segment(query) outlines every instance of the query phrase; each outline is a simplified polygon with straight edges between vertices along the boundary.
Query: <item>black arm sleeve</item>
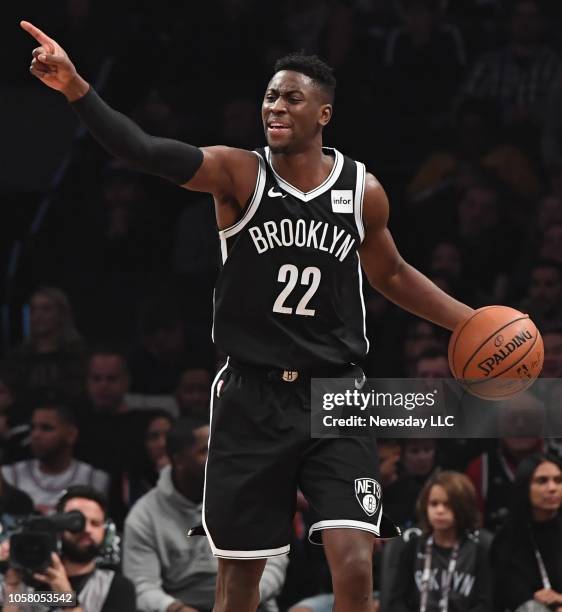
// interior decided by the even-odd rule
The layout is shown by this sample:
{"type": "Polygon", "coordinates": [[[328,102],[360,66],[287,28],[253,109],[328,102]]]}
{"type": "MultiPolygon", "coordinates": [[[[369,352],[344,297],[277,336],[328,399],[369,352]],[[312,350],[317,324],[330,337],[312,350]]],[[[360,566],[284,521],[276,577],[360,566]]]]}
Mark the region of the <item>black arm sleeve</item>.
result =
{"type": "Polygon", "coordinates": [[[203,152],[198,148],[176,140],[154,137],[146,133],[137,125],[123,114],[113,109],[102,100],[91,87],[86,95],[72,103],[72,107],[97,141],[111,154],[135,169],[160,176],[181,185],[190,180],[195,174],[203,162],[203,152]]]}

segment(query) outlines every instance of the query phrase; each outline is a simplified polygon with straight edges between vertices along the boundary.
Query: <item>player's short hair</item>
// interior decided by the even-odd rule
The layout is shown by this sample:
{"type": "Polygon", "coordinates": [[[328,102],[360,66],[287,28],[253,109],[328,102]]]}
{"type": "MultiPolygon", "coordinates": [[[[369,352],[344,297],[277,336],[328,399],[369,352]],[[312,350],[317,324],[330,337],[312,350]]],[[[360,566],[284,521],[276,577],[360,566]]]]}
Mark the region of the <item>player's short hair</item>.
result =
{"type": "Polygon", "coordinates": [[[456,529],[458,534],[474,531],[481,525],[481,518],[478,508],[476,494],[474,486],[468,477],[460,472],[450,471],[441,471],[430,477],[426,482],[417,500],[416,509],[420,525],[424,533],[432,533],[432,528],[428,519],[427,509],[431,488],[436,485],[442,486],[447,495],[449,504],[454,516],[456,529]]]}
{"type": "Polygon", "coordinates": [[[171,458],[178,453],[192,446],[195,442],[195,430],[208,425],[208,421],[192,417],[181,418],[174,422],[166,437],[166,450],[169,457],[171,458]]]}
{"type": "Polygon", "coordinates": [[[82,498],[94,501],[100,506],[105,516],[107,516],[108,503],[104,494],[90,485],[74,485],[67,488],[57,502],[56,508],[57,512],[64,512],[64,508],[67,501],[74,498],[82,498]]]}
{"type": "Polygon", "coordinates": [[[274,67],[275,73],[283,70],[288,70],[301,73],[311,78],[316,85],[326,93],[331,103],[333,103],[335,94],[336,80],[331,67],[316,55],[306,55],[301,52],[295,52],[280,58],[275,62],[274,67]]]}

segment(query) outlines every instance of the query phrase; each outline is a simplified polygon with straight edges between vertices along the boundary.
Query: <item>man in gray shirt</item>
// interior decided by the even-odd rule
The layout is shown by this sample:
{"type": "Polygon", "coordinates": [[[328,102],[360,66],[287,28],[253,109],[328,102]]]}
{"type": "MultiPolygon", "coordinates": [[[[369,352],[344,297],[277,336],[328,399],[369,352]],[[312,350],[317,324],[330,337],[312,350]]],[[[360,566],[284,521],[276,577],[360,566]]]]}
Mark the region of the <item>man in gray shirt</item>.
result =
{"type": "MultiPolygon", "coordinates": [[[[205,465],[210,427],[205,422],[192,419],[181,419],[174,424],[167,437],[167,448],[172,464],[162,470],[157,486],[138,500],[125,521],[123,566],[124,574],[135,583],[138,609],[142,612],[208,612],[214,605],[217,565],[206,537],[187,537],[188,528],[201,524],[205,465]]],[[[279,594],[284,582],[288,559],[285,555],[268,559],[260,584],[260,611],[275,612],[277,608],[274,598],[279,594]]]]}

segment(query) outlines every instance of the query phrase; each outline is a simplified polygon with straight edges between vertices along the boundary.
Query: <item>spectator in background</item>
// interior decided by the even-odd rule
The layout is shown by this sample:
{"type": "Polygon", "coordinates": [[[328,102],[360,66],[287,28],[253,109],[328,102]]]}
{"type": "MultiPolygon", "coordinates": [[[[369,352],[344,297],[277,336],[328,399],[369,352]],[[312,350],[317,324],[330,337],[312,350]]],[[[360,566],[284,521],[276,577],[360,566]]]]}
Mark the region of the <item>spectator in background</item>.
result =
{"type": "Polygon", "coordinates": [[[531,455],[542,450],[544,430],[544,405],[528,391],[510,400],[499,404],[498,410],[499,432],[500,437],[496,448],[484,453],[472,461],[467,468],[467,474],[475,486],[479,508],[484,518],[484,526],[494,533],[503,523],[507,517],[517,467],[522,460],[531,455]]]}
{"type": "Polygon", "coordinates": [[[131,452],[130,464],[123,474],[121,487],[124,505],[129,509],[143,495],[155,486],[161,472],[170,462],[166,449],[166,437],[173,424],[173,420],[170,414],[163,410],[146,410],[139,416],[141,430],[138,438],[130,441],[135,448],[131,452]]]}
{"type": "Polygon", "coordinates": [[[541,375],[544,378],[562,378],[562,327],[561,329],[543,332],[541,329],[544,346],[544,363],[541,375]]]}
{"type": "Polygon", "coordinates": [[[175,394],[177,403],[181,416],[198,418],[208,420],[209,418],[210,399],[212,378],[210,371],[204,367],[188,367],[181,375],[175,394]]]}
{"type": "Polygon", "coordinates": [[[130,385],[130,377],[128,364],[124,354],[116,348],[108,347],[95,348],[91,353],[87,366],[86,385],[87,396],[92,409],[95,413],[113,415],[128,412],[126,398],[130,385]]]}
{"type": "Polygon", "coordinates": [[[538,230],[543,233],[551,226],[557,224],[562,224],[562,196],[553,194],[550,194],[540,200],[538,207],[536,220],[538,230]]]}
{"type": "Polygon", "coordinates": [[[420,354],[417,360],[415,371],[415,377],[423,379],[448,379],[451,375],[447,355],[444,350],[436,348],[430,348],[420,354]]]}
{"type": "MultiPolygon", "coordinates": [[[[109,478],[106,473],[74,458],[74,450],[79,433],[75,415],[67,406],[59,403],[51,403],[38,406],[33,411],[31,421],[31,439],[30,443],[33,459],[2,466],[2,477],[11,485],[20,489],[29,495],[34,503],[35,509],[45,514],[52,512],[61,493],[70,486],[80,484],[87,484],[106,494],[109,487],[109,478]]],[[[103,438],[98,443],[103,444],[103,438]]]]}
{"type": "Polygon", "coordinates": [[[560,73],[552,84],[546,105],[546,109],[541,138],[541,148],[543,164],[548,168],[562,167],[562,73],[560,73]]]}
{"type": "MultiPolygon", "coordinates": [[[[157,486],[138,501],[125,520],[123,568],[125,573],[135,584],[138,609],[142,612],[209,612],[213,608],[217,570],[217,559],[213,556],[206,537],[185,537],[186,529],[200,524],[204,489],[204,476],[210,427],[203,421],[192,419],[179,419],[168,433],[167,450],[172,464],[162,470],[157,486]]],[[[260,584],[261,603],[259,610],[263,612],[277,610],[274,598],[280,591],[284,581],[288,559],[286,555],[268,559],[260,584]]]]}
{"type": "MultiPolygon", "coordinates": [[[[474,438],[451,438],[447,437],[437,440],[436,454],[441,458],[439,462],[443,468],[464,471],[470,461],[480,454],[484,449],[485,441],[474,438]]],[[[433,348],[427,350],[420,354],[416,364],[415,377],[428,380],[437,379],[443,381],[451,378],[451,373],[447,353],[444,349],[433,348]]],[[[463,392],[456,382],[451,380],[451,384],[443,384],[441,388],[446,406],[451,412],[459,403],[463,392]]]]}
{"type": "Polygon", "coordinates": [[[562,265],[562,223],[556,222],[548,226],[544,230],[542,243],[539,250],[539,255],[544,258],[556,261],[562,265]]]}
{"type": "Polygon", "coordinates": [[[508,19],[507,23],[509,39],[506,46],[483,57],[474,67],[463,88],[464,95],[490,100],[499,106],[502,123],[519,136],[519,140],[531,146],[534,153],[538,148],[539,127],[542,123],[547,98],[553,82],[560,69],[560,61],[556,54],[543,42],[544,21],[539,0],[515,0],[511,3],[506,3],[508,10],[508,19]]]}
{"type": "Polygon", "coordinates": [[[491,581],[487,550],[474,534],[480,523],[474,488],[468,477],[456,472],[441,472],[432,477],[425,485],[418,499],[417,510],[423,534],[418,537],[411,535],[401,554],[392,584],[382,585],[391,590],[388,608],[389,612],[438,612],[443,610],[490,612],[492,599],[491,581]]]}
{"type": "Polygon", "coordinates": [[[0,516],[23,516],[32,514],[34,509],[33,502],[27,493],[11,485],[5,480],[0,471],[0,516]]]}
{"type": "Polygon", "coordinates": [[[401,460],[405,473],[417,480],[423,485],[424,482],[437,467],[437,447],[435,439],[412,438],[403,440],[402,449],[401,460]]]}
{"type": "Polygon", "coordinates": [[[0,462],[4,459],[9,442],[10,432],[13,421],[18,418],[13,414],[17,409],[15,399],[15,394],[13,390],[13,383],[10,378],[8,370],[4,365],[0,365],[0,462]]]}
{"type": "Polygon", "coordinates": [[[140,343],[135,349],[131,357],[131,390],[137,393],[150,394],[173,394],[178,380],[187,362],[185,334],[179,307],[175,300],[167,296],[157,296],[146,299],[139,308],[139,325],[140,343]]]}
{"type": "Polygon", "coordinates": [[[352,13],[348,4],[339,0],[290,0],[282,4],[283,11],[281,20],[282,26],[281,34],[283,47],[287,49],[301,49],[304,53],[317,54],[325,58],[328,64],[337,72],[345,63],[353,43],[353,22],[352,13]]]}
{"type": "Polygon", "coordinates": [[[451,146],[430,154],[417,170],[408,188],[408,195],[413,202],[421,202],[450,187],[462,181],[463,176],[462,167],[468,165],[480,166],[490,171],[518,197],[530,198],[540,195],[541,182],[531,161],[522,150],[513,145],[502,142],[498,129],[498,119],[494,104],[486,100],[466,98],[456,112],[455,138],[451,146]]]}
{"type": "Polygon", "coordinates": [[[407,508],[400,497],[403,491],[401,489],[401,462],[402,448],[399,440],[382,438],[377,441],[377,451],[378,455],[380,483],[383,488],[383,492],[385,501],[385,511],[392,519],[395,523],[401,526],[410,524],[412,516],[411,507],[407,508]]]}
{"type": "Polygon", "coordinates": [[[533,265],[530,272],[530,282],[528,287],[527,296],[520,305],[521,309],[529,314],[541,332],[555,331],[562,328],[562,264],[552,259],[543,259],[533,265]]]}
{"type": "Polygon", "coordinates": [[[200,359],[201,354],[211,359],[212,348],[211,337],[214,283],[219,269],[220,255],[219,239],[217,234],[215,214],[212,199],[208,194],[190,194],[190,201],[181,214],[176,226],[173,261],[181,303],[182,319],[186,333],[190,341],[190,353],[196,353],[200,359]]]}
{"type": "Polygon", "coordinates": [[[562,162],[561,164],[557,164],[548,168],[549,187],[552,194],[559,197],[562,197],[562,162]]]}
{"type": "Polygon", "coordinates": [[[458,235],[457,242],[460,247],[465,268],[464,272],[466,284],[471,287],[476,294],[475,298],[478,303],[503,303],[507,287],[507,274],[510,272],[517,253],[517,244],[511,238],[512,227],[508,218],[504,214],[505,199],[499,188],[490,181],[485,180],[466,189],[458,201],[456,230],[458,235]]]}
{"type": "Polygon", "coordinates": [[[438,464],[436,456],[437,446],[435,439],[412,438],[400,440],[401,445],[400,460],[398,467],[398,477],[384,489],[385,501],[385,510],[393,520],[403,528],[411,527],[415,523],[416,515],[416,501],[426,481],[434,471],[438,469],[438,464]]]}
{"type": "Polygon", "coordinates": [[[562,382],[559,380],[555,381],[547,381],[550,383],[547,388],[547,426],[548,436],[546,440],[546,448],[549,453],[557,457],[560,462],[562,462],[562,412],[561,408],[562,404],[562,382]]]}
{"type": "Polygon", "coordinates": [[[461,81],[466,63],[466,57],[463,39],[457,27],[443,21],[442,1],[438,0],[399,0],[398,6],[404,25],[393,30],[388,37],[385,52],[385,62],[387,75],[386,92],[389,98],[388,111],[393,119],[393,129],[397,130],[395,137],[400,143],[402,149],[417,155],[426,151],[419,149],[420,141],[426,142],[429,127],[435,128],[444,122],[444,116],[448,112],[449,104],[461,81]]]}
{"type": "Polygon", "coordinates": [[[145,185],[135,172],[111,166],[106,171],[101,184],[95,192],[82,195],[86,201],[73,221],[72,230],[65,242],[73,257],[66,273],[74,289],[75,300],[80,306],[81,322],[89,337],[107,339],[127,343],[131,341],[135,332],[135,317],[136,305],[147,286],[156,281],[161,283],[162,273],[166,260],[166,247],[170,241],[162,237],[161,218],[145,185]],[[81,272],[78,278],[75,272],[75,261],[79,261],[81,272]]]}
{"type": "Polygon", "coordinates": [[[118,348],[110,346],[101,346],[92,350],[89,358],[86,378],[87,398],[86,409],[80,413],[80,429],[88,434],[83,436],[77,449],[77,456],[110,474],[112,487],[109,497],[110,512],[117,525],[121,527],[126,509],[123,503],[123,496],[120,486],[122,473],[131,462],[131,453],[134,446],[128,442],[139,432],[140,411],[131,410],[127,403],[127,394],[129,390],[130,379],[128,362],[125,356],[118,348]]]}
{"type": "Polygon", "coordinates": [[[407,377],[415,377],[417,362],[421,354],[430,349],[443,349],[445,345],[444,337],[441,335],[441,331],[434,325],[426,321],[417,319],[411,319],[406,326],[406,334],[403,343],[403,352],[405,373],[407,377]]]}
{"type": "Polygon", "coordinates": [[[75,327],[70,303],[66,295],[59,289],[52,287],[39,288],[31,297],[30,302],[29,336],[22,345],[8,356],[7,362],[14,385],[14,389],[19,401],[19,411],[14,416],[15,422],[27,421],[29,417],[29,407],[37,399],[37,395],[47,390],[54,390],[70,401],[79,397],[83,391],[85,356],[85,347],[81,338],[75,327]]]}
{"type": "Polygon", "coordinates": [[[513,498],[508,518],[493,543],[491,557],[494,569],[496,608],[497,612],[521,610],[548,611],[562,612],[562,467],[556,458],[546,455],[539,454],[528,457],[520,463],[516,475],[513,498]]]}

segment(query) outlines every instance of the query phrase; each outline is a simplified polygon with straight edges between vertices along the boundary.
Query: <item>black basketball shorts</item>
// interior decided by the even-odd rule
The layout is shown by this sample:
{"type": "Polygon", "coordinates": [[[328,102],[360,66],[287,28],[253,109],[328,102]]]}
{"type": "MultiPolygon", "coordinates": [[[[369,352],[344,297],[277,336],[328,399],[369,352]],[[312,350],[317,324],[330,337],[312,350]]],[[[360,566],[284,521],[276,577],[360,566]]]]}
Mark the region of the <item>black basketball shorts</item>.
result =
{"type": "MultiPolygon", "coordinates": [[[[401,533],[382,512],[382,491],[377,477],[378,463],[375,439],[366,437],[349,438],[312,439],[310,433],[310,380],[284,381],[280,375],[276,378],[229,362],[217,374],[212,387],[209,451],[206,468],[203,507],[203,526],[215,556],[236,559],[253,559],[277,556],[288,552],[298,486],[303,492],[316,518],[309,531],[309,537],[313,543],[321,543],[321,530],[337,528],[353,528],[373,533],[377,537],[393,537],[401,533]]],[[[360,369],[351,367],[344,377],[362,376],[360,369]]]]}

